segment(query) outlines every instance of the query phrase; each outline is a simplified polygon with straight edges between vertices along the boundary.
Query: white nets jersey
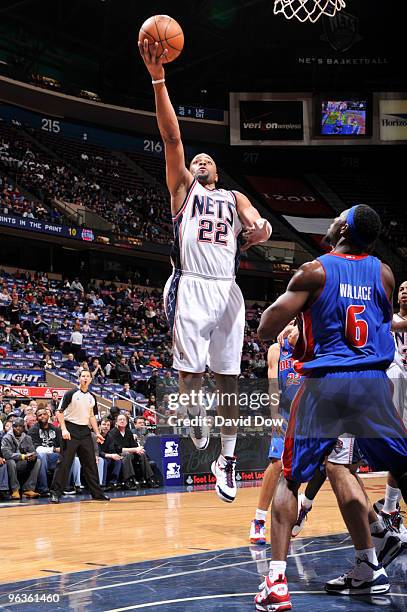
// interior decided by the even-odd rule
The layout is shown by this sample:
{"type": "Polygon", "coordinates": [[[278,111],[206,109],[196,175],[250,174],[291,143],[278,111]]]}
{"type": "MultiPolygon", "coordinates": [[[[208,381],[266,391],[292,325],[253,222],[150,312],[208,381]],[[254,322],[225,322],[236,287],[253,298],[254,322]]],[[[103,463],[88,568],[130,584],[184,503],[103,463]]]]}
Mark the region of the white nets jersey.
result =
{"type": "MultiPolygon", "coordinates": [[[[401,370],[405,372],[407,377],[407,332],[395,331],[397,332],[393,332],[395,343],[395,353],[394,362],[401,370]]],[[[395,321],[401,321],[404,319],[400,315],[396,314],[392,316],[395,321]]]]}
{"type": "Polygon", "coordinates": [[[174,243],[171,256],[172,263],[175,269],[200,276],[217,279],[234,279],[240,261],[240,251],[238,238],[242,228],[237,212],[236,198],[233,192],[222,189],[208,189],[201,185],[198,181],[194,180],[178,213],[173,217],[174,237],[174,243]]]}

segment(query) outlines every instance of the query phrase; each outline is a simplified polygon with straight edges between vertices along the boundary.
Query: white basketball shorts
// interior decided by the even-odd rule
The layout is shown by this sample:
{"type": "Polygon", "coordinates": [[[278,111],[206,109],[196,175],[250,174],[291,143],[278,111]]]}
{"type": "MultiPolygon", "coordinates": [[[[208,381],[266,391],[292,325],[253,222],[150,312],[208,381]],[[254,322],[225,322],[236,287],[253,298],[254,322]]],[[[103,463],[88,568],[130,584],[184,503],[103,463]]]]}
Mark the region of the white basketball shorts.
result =
{"type": "Polygon", "coordinates": [[[356,442],[354,437],[351,436],[347,437],[339,437],[336,442],[335,446],[330,454],[327,458],[327,461],[337,464],[346,465],[350,465],[358,463],[362,461],[363,457],[356,442]]]}
{"type": "Polygon", "coordinates": [[[407,428],[407,371],[403,369],[396,363],[392,363],[388,369],[387,372],[388,377],[392,380],[393,386],[393,402],[401,419],[402,419],[407,428]]]}
{"type": "Polygon", "coordinates": [[[244,336],[245,316],[245,307],[243,297],[240,289],[234,280],[211,279],[175,270],[164,287],[164,305],[166,314],[173,336],[173,367],[181,371],[198,373],[204,372],[207,365],[214,373],[236,375],[240,373],[241,356],[244,336]]]}

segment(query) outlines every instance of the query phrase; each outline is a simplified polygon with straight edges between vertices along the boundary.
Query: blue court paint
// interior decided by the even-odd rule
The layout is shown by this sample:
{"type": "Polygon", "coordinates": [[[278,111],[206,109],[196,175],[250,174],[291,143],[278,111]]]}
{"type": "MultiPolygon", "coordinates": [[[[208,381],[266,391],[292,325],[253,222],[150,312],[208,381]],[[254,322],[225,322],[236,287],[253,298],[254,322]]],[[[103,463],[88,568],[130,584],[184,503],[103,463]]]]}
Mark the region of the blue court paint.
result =
{"type": "MultiPolygon", "coordinates": [[[[0,585],[0,610],[22,612],[71,610],[85,612],[123,612],[129,610],[153,610],[158,607],[161,612],[188,612],[197,606],[201,612],[241,612],[254,611],[253,598],[263,573],[267,568],[270,551],[268,547],[250,547],[228,549],[117,566],[110,566],[33,580],[0,585]],[[51,604],[18,603],[10,605],[8,596],[11,592],[23,596],[47,593],[59,595],[60,600],[51,604]]],[[[332,536],[305,538],[292,541],[287,572],[293,604],[297,608],[312,607],[312,612],[346,612],[350,609],[354,612],[372,612],[372,606],[382,605],[390,612],[404,612],[407,608],[406,572],[407,568],[407,549],[388,568],[391,585],[391,594],[374,598],[329,596],[323,590],[325,581],[347,571],[353,563],[353,549],[343,533],[332,536]]]]}

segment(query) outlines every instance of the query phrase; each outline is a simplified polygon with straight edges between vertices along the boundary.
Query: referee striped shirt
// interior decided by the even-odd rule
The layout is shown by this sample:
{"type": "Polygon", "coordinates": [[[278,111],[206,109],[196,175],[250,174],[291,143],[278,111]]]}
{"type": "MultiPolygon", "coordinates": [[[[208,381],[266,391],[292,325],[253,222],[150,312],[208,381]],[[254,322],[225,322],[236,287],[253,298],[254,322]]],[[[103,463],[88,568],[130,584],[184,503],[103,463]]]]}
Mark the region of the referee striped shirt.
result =
{"type": "Polygon", "coordinates": [[[57,409],[60,412],[64,412],[65,421],[79,425],[89,425],[89,420],[97,411],[97,402],[96,397],[91,391],[84,392],[79,389],[72,389],[65,393],[57,409]]]}

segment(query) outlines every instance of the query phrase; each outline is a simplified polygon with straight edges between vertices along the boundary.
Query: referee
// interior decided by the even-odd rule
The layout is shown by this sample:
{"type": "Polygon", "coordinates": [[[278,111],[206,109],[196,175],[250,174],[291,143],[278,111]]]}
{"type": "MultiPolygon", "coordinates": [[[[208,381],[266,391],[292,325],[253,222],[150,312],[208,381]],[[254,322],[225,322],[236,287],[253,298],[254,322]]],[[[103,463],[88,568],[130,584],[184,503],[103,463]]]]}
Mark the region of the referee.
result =
{"type": "Polygon", "coordinates": [[[68,391],[62,399],[56,413],[60,425],[63,440],[60,457],[54,475],[50,493],[50,503],[58,503],[63,493],[75,454],[78,455],[86,480],[88,487],[93,499],[101,501],[110,501],[109,497],[105,496],[100,486],[94,446],[89,425],[91,426],[96,435],[98,442],[103,443],[105,439],[99,434],[95,414],[97,404],[96,397],[89,390],[89,386],[92,380],[90,372],[83,369],[79,376],[79,388],[68,391]]]}

